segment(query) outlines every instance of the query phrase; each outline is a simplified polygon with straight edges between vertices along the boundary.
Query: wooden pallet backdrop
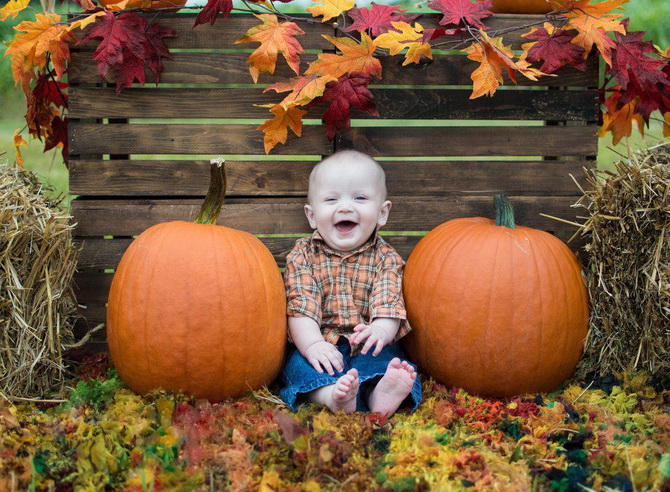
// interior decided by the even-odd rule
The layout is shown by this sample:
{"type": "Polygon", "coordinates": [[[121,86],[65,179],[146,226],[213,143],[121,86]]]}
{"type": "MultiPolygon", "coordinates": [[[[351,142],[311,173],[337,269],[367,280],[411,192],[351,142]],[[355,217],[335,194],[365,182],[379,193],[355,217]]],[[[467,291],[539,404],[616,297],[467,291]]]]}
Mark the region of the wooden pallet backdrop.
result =
{"type": "MultiPolygon", "coordinates": [[[[166,40],[174,56],[165,62],[160,85],[155,87],[148,72],[146,86],[129,88],[117,96],[114,87],[98,77],[91,46],[81,45],[73,53],[69,69],[70,163],[70,192],[78,196],[71,205],[77,223],[76,238],[82,247],[76,279],[78,298],[86,318],[81,330],[105,321],[105,302],[115,266],[134,237],[156,222],[194,219],[209,184],[209,158],[224,156],[227,160],[229,192],[218,223],[258,234],[282,266],[297,237],[311,233],[301,208],[306,198],[308,175],[314,162],[338,149],[354,148],[376,156],[386,170],[389,196],[393,203],[385,237],[406,258],[424,232],[453,217],[492,215],[492,194],[505,191],[514,205],[518,224],[547,230],[566,241],[576,230],[570,226],[541,216],[540,212],[572,220],[577,212],[571,207],[579,193],[570,175],[583,176],[582,167],[594,167],[597,152],[598,62],[592,55],[586,73],[569,67],[536,83],[519,76],[519,86],[505,86],[493,96],[470,100],[471,86],[470,74],[477,65],[461,54],[439,54],[432,63],[402,67],[403,56],[382,58],[383,79],[372,88],[381,118],[375,119],[354,110],[352,128],[329,142],[319,120],[324,108],[314,107],[307,116],[315,121],[303,127],[302,139],[290,135],[287,145],[278,145],[267,159],[263,149],[263,134],[256,127],[271,114],[254,104],[278,102],[283,95],[261,92],[269,84],[293,74],[280,57],[276,77],[262,75],[254,87],[245,58],[256,45],[231,44],[259,21],[250,16],[234,16],[192,29],[194,14],[167,14],[157,18],[177,31],[180,37],[166,40]],[[468,120],[452,126],[424,126],[454,120],[468,120]],[[506,126],[491,126],[491,119],[504,122],[506,126]],[[403,120],[422,120],[413,127],[403,120]]],[[[301,69],[320,52],[334,49],[320,34],[336,35],[332,27],[321,24],[300,25],[307,34],[298,38],[306,51],[301,69]]],[[[540,20],[541,16],[497,15],[488,22],[494,30],[540,20]]],[[[505,42],[517,49],[525,40],[515,33],[507,33],[505,42]]],[[[424,28],[437,25],[437,15],[419,19],[424,28]]],[[[96,339],[104,343],[104,331],[96,339]]]]}

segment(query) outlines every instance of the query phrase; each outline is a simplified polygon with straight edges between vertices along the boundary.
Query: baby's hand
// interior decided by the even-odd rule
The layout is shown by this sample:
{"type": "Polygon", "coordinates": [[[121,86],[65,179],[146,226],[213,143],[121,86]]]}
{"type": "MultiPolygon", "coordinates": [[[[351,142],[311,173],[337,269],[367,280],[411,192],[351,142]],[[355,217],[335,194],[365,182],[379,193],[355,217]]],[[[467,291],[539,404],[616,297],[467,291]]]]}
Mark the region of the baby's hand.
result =
{"type": "Polygon", "coordinates": [[[372,355],[377,356],[381,351],[384,346],[390,344],[393,340],[395,334],[391,334],[384,328],[374,324],[367,325],[363,324],[359,324],[352,329],[357,333],[351,339],[351,344],[357,344],[367,340],[361,351],[361,354],[366,354],[373,345],[375,349],[372,355]]]}
{"type": "Polygon", "coordinates": [[[335,345],[324,340],[324,341],[314,343],[305,350],[304,356],[308,361],[319,373],[323,373],[323,368],[327,371],[329,375],[333,376],[335,374],[333,368],[335,368],[340,372],[344,370],[343,357],[335,345]]]}

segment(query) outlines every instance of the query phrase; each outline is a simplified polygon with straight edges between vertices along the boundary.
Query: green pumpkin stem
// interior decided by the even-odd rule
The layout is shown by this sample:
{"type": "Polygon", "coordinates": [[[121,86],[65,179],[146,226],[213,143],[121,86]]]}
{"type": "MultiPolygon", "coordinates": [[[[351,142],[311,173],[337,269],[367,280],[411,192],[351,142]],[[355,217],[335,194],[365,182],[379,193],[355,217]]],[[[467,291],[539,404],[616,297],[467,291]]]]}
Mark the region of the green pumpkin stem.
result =
{"type": "Polygon", "coordinates": [[[514,214],[512,206],[506,196],[502,194],[494,196],[494,205],[496,216],[495,225],[507,227],[513,229],[515,228],[514,214]]]}
{"type": "Polygon", "coordinates": [[[211,161],[211,175],[209,189],[195,222],[201,224],[216,224],[224,201],[226,191],[227,183],[224,160],[222,159],[215,159],[211,161]]]}

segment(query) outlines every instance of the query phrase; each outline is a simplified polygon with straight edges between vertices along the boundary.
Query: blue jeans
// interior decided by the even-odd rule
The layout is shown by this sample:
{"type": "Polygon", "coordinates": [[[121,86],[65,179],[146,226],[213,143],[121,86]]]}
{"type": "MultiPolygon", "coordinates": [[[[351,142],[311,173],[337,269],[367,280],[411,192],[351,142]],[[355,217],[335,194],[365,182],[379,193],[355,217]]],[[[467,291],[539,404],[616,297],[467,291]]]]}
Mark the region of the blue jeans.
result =
{"type": "MultiPolygon", "coordinates": [[[[407,360],[406,354],[399,343],[385,346],[377,356],[372,356],[373,348],[366,355],[360,354],[353,357],[350,355],[351,349],[348,340],[342,336],[337,343],[337,348],[343,356],[344,370],[331,376],[326,372],[318,373],[294,345],[290,346],[288,358],[282,373],[282,381],[284,385],[280,391],[280,395],[291,410],[296,411],[301,403],[306,402],[305,394],[321,387],[334,384],[343,374],[353,368],[358,370],[360,384],[356,406],[356,411],[369,411],[369,407],[363,397],[379,381],[386,371],[388,364],[393,358],[398,357],[402,360],[407,360]]],[[[401,407],[411,405],[412,411],[416,410],[421,400],[421,384],[416,366],[410,363],[417,372],[417,376],[410,394],[401,407]]]]}

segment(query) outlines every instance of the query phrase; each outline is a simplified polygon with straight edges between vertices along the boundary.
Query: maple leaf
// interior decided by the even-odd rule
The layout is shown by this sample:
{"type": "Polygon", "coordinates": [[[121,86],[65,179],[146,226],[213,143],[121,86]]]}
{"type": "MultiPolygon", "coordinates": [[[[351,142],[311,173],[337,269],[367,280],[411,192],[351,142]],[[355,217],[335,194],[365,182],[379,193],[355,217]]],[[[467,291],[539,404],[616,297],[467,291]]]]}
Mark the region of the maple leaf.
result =
{"type": "Polygon", "coordinates": [[[522,36],[535,42],[523,44],[522,48],[527,54],[526,58],[530,63],[543,60],[544,62],[540,69],[543,73],[550,74],[555,72],[567,63],[572,66],[581,71],[586,71],[586,65],[584,58],[586,54],[584,48],[572,42],[577,33],[567,31],[559,29],[555,29],[553,25],[549,23],[545,23],[543,28],[533,28],[530,32],[523,35],[522,36]]]}
{"type": "Polygon", "coordinates": [[[14,133],[13,142],[15,150],[15,161],[18,166],[22,169],[25,162],[22,156],[20,149],[21,146],[27,146],[27,143],[19,133],[21,129],[16,129],[14,133]]]}
{"type": "Polygon", "coordinates": [[[333,140],[337,132],[350,127],[351,109],[352,105],[360,110],[365,112],[372,116],[379,116],[372,93],[367,89],[372,77],[362,72],[354,72],[343,75],[337,81],[329,82],[320,100],[331,102],[323,117],[323,122],[327,124],[327,134],[329,141],[333,140]]]}
{"type": "Polygon", "coordinates": [[[14,18],[23,10],[28,6],[30,0],[9,0],[4,7],[0,8],[0,21],[6,21],[10,16],[14,18]]]}
{"type": "Polygon", "coordinates": [[[288,82],[280,82],[267,87],[263,92],[274,90],[279,93],[290,91],[292,92],[279,103],[286,111],[291,107],[301,105],[306,105],[316,98],[322,95],[326,87],[326,84],[337,79],[331,76],[307,75],[301,77],[292,79],[288,82]]]}
{"type": "MultiPolygon", "coordinates": [[[[660,55],[652,43],[643,41],[645,31],[635,31],[622,35],[618,33],[614,34],[618,42],[613,52],[612,63],[608,69],[624,91],[627,87],[629,82],[634,77],[641,88],[654,83],[669,84],[664,73],[660,68],[667,64],[662,60],[648,56],[649,53],[660,55]]],[[[627,28],[627,21],[623,26],[627,28]]]]}
{"type": "Polygon", "coordinates": [[[325,22],[332,18],[340,15],[340,14],[349,10],[355,5],[355,0],[311,0],[314,2],[321,2],[315,6],[306,8],[308,12],[312,13],[313,17],[321,15],[323,16],[322,22],[325,22]]]}
{"type": "Polygon", "coordinates": [[[104,11],[101,10],[90,15],[82,19],[72,22],[67,28],[68,31],[72,31],[78,28],[83,29],[96,21],[98,17],[106,15],[104,11]]]}
{"type": "Polygon", "coordinates": [[[66,29],[66,25],[58,24],[61,20],[61,16],[56,14],[49,13],[45,14],[36,14],[35,21],[23,21],[13,28],[18,32],[8,46],[4,56],[11,56],[12,62],[12,70],[16,83],[20,83],[25,94],[30,93],[30,81],[35,78],[35,72],[41,71],[46,65],[47,53],[51,51],[60,51],[63,55],[66,51],[56,45],[67,42],[60,39],[61,35],[66,29]]]}
{"type": "Polygon", "coordinates": [[[68,119],[60,116],[55,116],[52,121],[50,130],[45,139],[45,147],[43,153],[57,147],[61,148],[64,160],[66,161],[69,159],[68,140],[68,135],[67,131],[68,123],[68,119]]]}
{"type": "Polygon", "coordinates": [[[668,112],[664,114],[663,135],[665,137],[670,137],[670,112],[668,112]]]}
{"type": "Polygon", "coordinates": [[[636,108],[638,101],[634,100],[621,105],[620,100],[621,94],[619,85],[612,88],[613,94],[605,100],[605,106],[607,111],[603,113],[603,124],[599,129],[599,136],[604,137],[608,131],[612,133],[613,145],[617,145],[623,137],[630,137],[632,133],[632,123],[636,122],[640,133],[644,136],[644,120],[641,114],[637,113],[636,108]]]}
{"type": "Polygon", "coordinates": [[[502,45],[503,40],[501,36],[492,39],[482,30],[480,30],[481,37],[467,48],[462,51],[468,54],[469,59],[480,62],[480,66],[472,73],[473,89],[470,100],[486,94],[492,96],[503,81],[503,68],[507,70],[510,79],[516,84],[515,70],[519,72],[531,80],[537,80],[537,77],[544,75],[541,71],[529,67],[529,63],[523,59],[513,60],[514,55],[510,47],[502,45]]]}
{"type": "Polygon", "coordinates": [[[155,78],[155,84],[159,83],[160,74],[162,71],[162,58],[171,58],[171,55],[163,39],[167,37],[177,37],[177,33],[170,27],[155,23],[152,23],[146,31],[146,43],[148,66],[153,73],[155,78]]]}
{"type": "Polygon", "coordinates": [[[274,75],[278,53],[281,51],[287,63],[295,73],[299,74],[300,59],[298,55],[305,52],[295,36],[305,33],[294,22],[286,22],[279,24],[276,16],[271,14],[254,15],[261,20],[262,24],[249,29],[245,35],[234,43],[258,42],[262,44],[248,57],[249,69],[254,82],[257,83],[259,74],[266,72],[274,75]]]}
{"type": "Polygon", "coordinates": [[[629,0],[609,0],[592,5],[590,0],[573,1],[570,5],[571,10],[564,15],[569,19],[564,29],[576,29],[579,33],[571,42],[582,46],[588,54],[595,44],[607,65],[611,64],[611,51],[615,43],[607,34],[611,32],[618,32],[625,35],[625,28],[617,19],[621,18],[624,14],[615,14],[609,13],[613,10],[621,8],[629,0]]]}
{"type": "Polygon", "coordinates": [[[288,136],[288,127],[292,130],[296,136],[300,137],[302,130],[302,117],[308,112],[294,107],[286,109],[278,104],[273,106],[270,110],[275,116],[262,124],[257,128],[264,132],[264,147],[267,155],[278,143],[285,143],[288,136]]]}
{"type": "Polygon", "coordinates": [[[100,43],[94,52],[93,59],[98,62],[98,70],[102,79],[111,68],[117,68],[123,66],[124,50],[129,50],[136,58],[146,59],[146,45],[144,33],[146,25],[146,20],[134,13],[123,13],[117,16],[110,12],[106,12],[105,18],[101,18],[89,30],[83,39],[76,44],[80,44],[93,39],[99,39],[100,43]]]}
{"type": "MultiPolygon", "coordinates": [[[[107,3],[104,8],[107,10],[115,12],[119,12],[125,9],[131,0],[119,0],[114,3],[107,3]]],[[[133,6],[136,8],[148,8],[151,4],[151,0],[141,0],[136,7],[134,2],[133,6]]]]}
{"type": "Polygon", "coordinates": [[[206,5],[197,16],[193,27],[203,24],[208,22],[213,25],[219,13],[223,14],[224,18],[228,16],[232,10],[233,6],[233,0],[208,0],[206,5]]]}
{"type": "Polygon", "coordinates": [[[433,0],[429,3],[429,7],[445,14],[439,23],[440,25],[453,24],[471,25],[481,29],[488,29],[481,21],[483,19],[493,15],[492,8],[492,0],[475,0],[475,4],[468,0],[433,0]]]}
{"type": "Polygon", "coordinates": [[[420,24],[416,23],[412,26],[405,22],[393,22],[391,26],[395,29],[385,33],[375,38],[375,44],[379,47],[389,49],[391,55],[396,55],[408,47],[408,51],[402,66],[404,66],[410,63],[419,63],[422,56],[426,56],[432,59],[432,50],[430,44],[426,42],[416,42],[423,39],[423,28],[420,24]]]}
{"type": "Polygon", "coordinates": [[[382,67],[380,61],[374,57],[374,52],[377,46],[371,38],[365,33],[361,33],[361,43],[349,38],[338,38],[326,35],[321,35],[338,48],[342,54],[335,54],[325,53],[319,54],[317,60],[311,63],[304,74],[329,75],[338,78],[346,73],[357,71],[361,72],[381,78],[382,67]]]}
{"type": "Polygon", "coordinates": [[[362,32],[369,29],[372,36],[375,37],[388,31],[392,28],[392,22],[411,22],[417,16],[405,16],[400,14],[407,11],[398,6],[382,5],[372,2],[371,7],[353,8],[347,12],[348,16],[354,21],[352,25],[342,29],[345,32],[357,31],[362,32]]]}

